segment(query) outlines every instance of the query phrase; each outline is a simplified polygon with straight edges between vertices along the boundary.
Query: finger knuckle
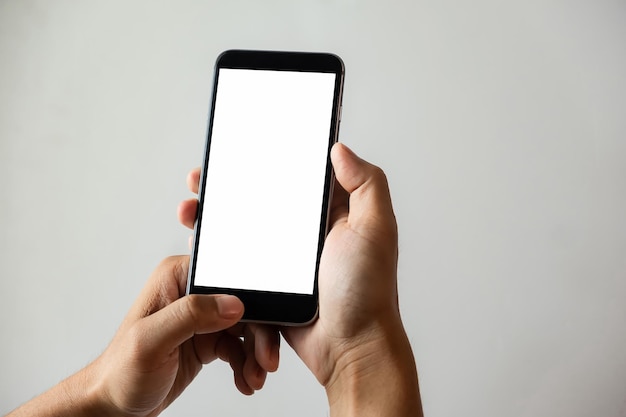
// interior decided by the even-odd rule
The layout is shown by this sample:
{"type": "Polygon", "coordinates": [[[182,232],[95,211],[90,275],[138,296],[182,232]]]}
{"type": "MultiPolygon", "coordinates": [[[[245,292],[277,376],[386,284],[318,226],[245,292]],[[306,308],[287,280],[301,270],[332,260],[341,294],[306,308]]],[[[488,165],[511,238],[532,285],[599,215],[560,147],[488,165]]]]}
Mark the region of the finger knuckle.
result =
{"type": "Polygon", "coordinates": [[[372,168],[371,173],[371,177],[375,183],[387,186],[388,182],[386,173],[383,169],[377,166],[373,165],[372,168]]]}
{"type": "Polygon", "coordinates": [[[210,318],[214,315],[212,313],[215,308],[211,309],[207,308],[206,298],[198,295],[193,294],[185,297],[185,302],[180,304],[182,304],[181,308],[185,310],[180,312],[187,315],[191,318],[193,322],[199,324],[205,322],[209,318],[210,318]]]}
{"type": "Polygon", "coordinates": [[[162,268],[167,271],[175,271],[175,270],[180,263],[180,260],[181,256],[172,255],[174,256],[169,256],[163,259],[160,264],[160,268],[162,268]]]}

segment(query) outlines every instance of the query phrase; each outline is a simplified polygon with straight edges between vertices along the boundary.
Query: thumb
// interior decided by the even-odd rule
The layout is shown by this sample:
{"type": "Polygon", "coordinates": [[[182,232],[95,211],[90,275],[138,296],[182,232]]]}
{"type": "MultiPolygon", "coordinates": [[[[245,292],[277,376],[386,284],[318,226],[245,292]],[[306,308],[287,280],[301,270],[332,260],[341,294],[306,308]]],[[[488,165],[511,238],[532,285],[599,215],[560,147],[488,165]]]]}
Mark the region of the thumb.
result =
{"type": "Polygon", "coordinates": [[[395,220],[386,176],[382,169],[360,158],[344,144],[338,143],[332,147],[331,158],[337,181],[350,195],[349,202],[349,214],[348,221],[352,227],[369,226],[378,226],[391,227],[395,231],[395,220]]]}
{"type": "Polygon", "coordinates": [[[136,322],[140,347],[146,355],[164,356],[169,354],[176,348],[196,334],[214,333],[231,327],[237,323],[242,317],[244,310],[243,304],[237,297],[229,295],[202,295],[194,294],[180,298],[162,309],[136,322]]]}

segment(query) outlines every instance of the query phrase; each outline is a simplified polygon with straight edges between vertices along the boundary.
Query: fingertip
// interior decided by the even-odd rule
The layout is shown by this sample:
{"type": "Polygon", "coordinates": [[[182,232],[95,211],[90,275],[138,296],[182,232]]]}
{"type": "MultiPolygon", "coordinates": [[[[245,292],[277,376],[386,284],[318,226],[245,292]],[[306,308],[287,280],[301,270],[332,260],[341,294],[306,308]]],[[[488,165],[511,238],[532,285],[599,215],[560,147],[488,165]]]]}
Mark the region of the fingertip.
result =
{"type": "Polygon", "coordinates": [[[333,146],[331,150],[331,156],[333,153],[338,154],[347,154],[351,156],[358,157],[350,147],[349,147],[345,144],[341,142],[336,142],[333,146]]]}
{"type": "Polygon", "coordinates": [[[342,143],[338,143],[331,149],[331,160],[337,181],[348,193],[352,193],[357,188],[365,182],[368,176],[368,169],[371,165],[358,156],[348,147],[342,143]]]}
{"type": "Polygon", "coordinates": [[[222,337],[219,338],[215,346],[215,356],[223,361],[227,362],[230,366],[233,372],[234,383],[239,392],[245,395],[250,395],[254,393],[254,391],[248,384],[244,375],[244,366],[246,358],[243,348],[243,342],[236,336],[231,335],[225,332],[222,337]]]}
{"type": "Polygon", "coordinates": [[[393,233],[397,233],[387,178],[383,170],[379,167],[370,163],[356,155],[353,151],[343,144],[338,143],[332,150],[331,156],[337,182],[349,195],[349,203],[339,213],[344,214],[347,206],[349,209],[349,220],[352,226],[361,225],[382,225],[393,233]]]}
{"type": "Polygon", "coordinates": [[[243,371],[245,380],[247,385],[252,389],[256,391],[262,389],[266,380],[267,373],[261,366],[248,358],[245,365],[243,371]]]}
{"type": "Polygon", "coordinates": [[[166,276],[177,275],[176,280],[182,297],[135,322],[135,337],[141,344],[145,352],[156,355],[168,355],[172,350],[191,338],[195,335],[215,333],[226,329],[234,325],[243,314],[243,307],[238,313],[234,307],[228,306],[224,308],[220,306],[221,301],[213,296],[194,294],[184,296],[184,282],[186,278],[187,266],[184,259],[189,257],[181,257],[168,262],[177,262],[178,266],[172,266],[172,273],[162,272],[166,276]]]}
{"type": "Polygon", "coordinates": [[[251,387],[249,386],[244,377],[243,374],[235,372],[234,378],[235,380],[235,385],[239,391],[243,394],[247,396],[254,394],[255,390],[251,387]]]}
{"type": "Polygon", "coordinates": [[[239,319],[243,316],[244,310],[244,306],[241,300],[235,296],[229,295],[221,295],[216,297],[217,310],[220,317],[224,319],[230,320],[235,319],[239,319]]]}
{"type": "Polygon", "coordinates": [[[260,353],[257,353],[258,356],[257,359],[262,368],[267,372],[274,372],[278,370],[279,364],[280,347],[277,340],[271,340],[268,342],[269,346],[260,347],[264,350],[260,353]]]}
{"type": "Polygon", "coordinates": [[[278,369],[279,363],[280,334],[275,327],[263,325],[250,325],[249,327],[254,336],[254,356],[259,366],[266,372],[274,372],[278,369]]]}
{"type": "Polygon", "coordinates": [[[200,177],[200,168],[195,168],[189,172],[186,179],[187,185],[190,191],[197,194],[198,192],[199,183],[200,177]]]}
{"type": "Polygon", "coordinates": [[[256,379],[255,383],[253,387],[256,391],[262,389],[266,381],[267,375],[267,371],[266,371],[260,367],[258,367],[255,380],[256,379]]]}
{"type": "Polygon", "coordinates": [[[179,205],[177,211],[178,218],[180,223],[186,227],[192,229],[194,225],[196,218],[198,202],[197,199],[192,198],[182,201],[179,205]]]}
{"type": "Polygon", "coordinates": [[[333,146],[330,153],[331,162],[336,172],[337,168],[337,164],[341,161],[342,156],[345,151],[346,145],[340,142],[336,142],[333,146]]]}

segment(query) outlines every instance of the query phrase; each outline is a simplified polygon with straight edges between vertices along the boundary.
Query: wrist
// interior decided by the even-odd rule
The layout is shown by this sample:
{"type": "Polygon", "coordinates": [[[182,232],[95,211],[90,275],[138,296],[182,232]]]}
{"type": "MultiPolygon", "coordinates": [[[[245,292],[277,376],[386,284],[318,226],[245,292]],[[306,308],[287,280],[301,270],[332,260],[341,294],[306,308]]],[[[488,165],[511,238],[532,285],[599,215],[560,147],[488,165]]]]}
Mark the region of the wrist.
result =
{"type": "Polygon", "coordinates": [[[42,417],[71,416],[111,416],[116,415],[102,397],[94,364],[92,364],[65,379],[55,386],[10,413],[7,417],[15,417],[36,415],[42,417]]]}
{"type": "Polygon", "coordinates": [[[399,317],[397,317],[371,329],[368,333],[347,343],[337,359],[333,374],[325,386],[330,408],[330,416],[359,416],[375,416],[379,417],[390,416],[422,416],[422,412],[416,367],[412,351],[399,317]]]}
{"type": "Polygon", "coordinates": [[[75,374],[60,383],[59,388],[61,389],[65,399],[64,403],[71,407],[72,415],[77,416],[115,416],[113,408],[109,406],[105,398],[103,397],[97,363],[92,363],[75,374]]]}
{"type": "Polygon", "coordinates": [[[70,385],[68,394],[73,401],[76,408],[81,413],[76,415],[111,417],[119,415],[108,401],[104,394],[102,386],[102,376],[99,371],[98,359],[97,361],[89,365],[76,374],[66,380],[70,385]]]}

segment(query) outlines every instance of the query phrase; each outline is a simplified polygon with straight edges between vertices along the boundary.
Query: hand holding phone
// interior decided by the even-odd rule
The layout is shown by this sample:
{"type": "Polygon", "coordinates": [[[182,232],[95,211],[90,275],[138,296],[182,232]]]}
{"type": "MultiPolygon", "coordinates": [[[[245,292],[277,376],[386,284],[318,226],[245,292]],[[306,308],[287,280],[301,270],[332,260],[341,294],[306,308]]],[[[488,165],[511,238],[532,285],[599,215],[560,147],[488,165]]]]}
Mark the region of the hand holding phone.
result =
{"type": "MultiPolygon", "coordinates": [[[[281,333],[326,390],[331,408],[330,415],[422,416],[415,361],[399,313],[396,273],[398,250],[396,224],[386,179],[383,171],[359,158],[342,144],[336,144],[330,153],[337,179],[330,214],[331,229],[326,239],[319,270],[319,319],[309,327],[281,327],[281,333]]],[[[192,227],[198,203],[189,199],[179,206],[179,218],[183,224],[192,227]]],[[[198,172],[191,176],[197,182],[198,172]]],[[[195,192],[195,185],[189,187],[195,192]]]]}

